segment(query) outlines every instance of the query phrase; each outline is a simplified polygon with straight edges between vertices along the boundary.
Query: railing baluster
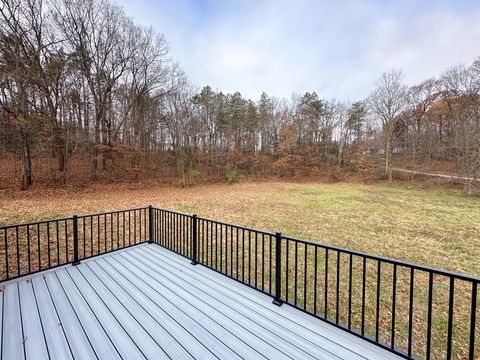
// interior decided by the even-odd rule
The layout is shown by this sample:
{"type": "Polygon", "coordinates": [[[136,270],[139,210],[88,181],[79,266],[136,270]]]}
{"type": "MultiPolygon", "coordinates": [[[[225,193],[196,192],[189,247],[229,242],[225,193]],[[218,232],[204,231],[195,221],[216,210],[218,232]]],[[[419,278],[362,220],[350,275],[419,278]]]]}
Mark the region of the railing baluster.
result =
{"type": "Polygon", "coordinates": [[[449,300],[448,315],[448,321],[447,342],[447,359],[451,359],[452,347],[452,330],[453,326],[454,298],[454,287],[455,285],[454,278],[450,276],[449,300]]]}
{"type": "Polygon", "coordinates": [[[47,252],[48,252],[47,256],[48,262],[48,266],[51,267],[51,258],[50,237],[50,224],[51,223],[47,222],[47,252]]]}
{"type": "Polygon", "coordinates": [[[329,252],[328,248],[325,248],[325,272],[324,277],[325,275],[324,284],[324,318],[328,320],[328,264],[329,252]]]}
{"type": "Polygon", "coordinates": [[[263,233],[262,236],[262,291],[264,291],[264,287],[265,271],[265,237],[263,233]]]}
{"type": "Polygon", "coordinates": [[[27,251],[28,269],[28,273],[32,272],[31,271],[31,254],[30,237],[30,226],[28,225],[26,226],[27,240],[27,251]]]}
{"type": "Polygon", "coordinates": [[[433,286],[433,273],[429,271],[429,281],[428,292],[427,323],[427,329],[426,350],[426,360],[430,359],[431,347],[431,337],[432,315],[432,308],[433,286]]]}
{"type": "Polygon", "coordinates": [[[214,259],[213,254],[213,240],[214,242],[213,233],[213,222],[210,222],[210,267],[213,268],[213,263],[214,259]]]}
{"type": "Polygon", "coordinates": [[[41,265],[41,253],[40,236],[40,223],[38,223],[37,226],[37,239],[38,257],[38,270],[41,270],[42,266],[41,265]]]}
{"type": "Polygon", "coordinates": [[[220,272],[223,272],[223,226],[224,225],[220,224],[220,255],[219,253],[220,261],[220,272]]]}
{"type": "Polygon", "coordinates": [[[377,278],[376,299],[376,313],[375,334],[375,341],[379,342],[378,341],[379,337],[379,332],[380,312],[380,301],[381,281],[381,262],[377,261],[377,278]]]}
{"type": "Polygon", "coordinates": [[[286,239],[285,242],[286,240],[286,291],[285,300],[288,304],[289,298],[289,256],[290,240],[286,239]]]}
{"type": "Polygon", "coordinates": [[[17,226],[15,227],[16,231],[16,248],[17,266],[17,276],[20,276],[21,273],[20,268],[20,258],[19,241],[19,227],[17,226]]]}
{"type": "Polygon", "coordinates": [[[126,244],[126,229],[125,216],[125,212],[122,212],[122,217],[123,225],[122,229],[123,229],[122,233],[123,237],[123,248],[125,248],[126,244]]]}
{"type": "MultiPolygon", "coordinates": [[[[230,234],[230,276],[234,277],[233,276],[233,272],[234,246],[234,230],[232,226],[230,234]]],[[[236,229],[238,229],[237,227],[236,229]]]]}
{"type": "Polygon", "coordinates": [[[246,230],[242,229],[242,274],[241,278],[242,282],[244,282],[245,268],[245,231],[246,230]]]}
{"type": "Polygon", "coordinates": [[[272,294],[272,237],[273,236],[269,235],[269,294],[272,294]]]}
{"type": "Polygon", "coordinates": [[[317,265],[318,261],[318,246],[314,246],[314,260],[315,258],[314,265],[314,310],[314,314],[318,313],[317,312],[317,287],[318,267],[317,265]]]}
{"type": "Polygon", "coordinates": [[[393,279],[392,300],[392,312],[391,333],[391,348],[394,349],[395,347],[395,328],[396,308],[396,292],[397,272],[397,266],[398,265],[394,264],[393,269],[393,279]]]}
{"type": "MultiPolygon", "coordinates": [[[[83,258],[87,257],[86,256],[86,219],[84,216],[82,219],[83,237],[83,258]]],[[[118,213],[117,214],[118,216],[118,213]]],[[[118,249],[118,246],[117,247],[118,249]]]]}
{"type": "Polygon", "coordinates": [[[205,263],[206,254],[205,256],[206,248],[205,230],[205,221],[201,220],[202,225],[201,229],[202,233],[202,254],[200,258],[202,260],[199,262],[204,263],[205,263]]]}
{"type": "Polygon", "coordinates": [[[471,312],[470,319],[469,354],[469,359],[474,359],[475,355],[475,340],[476,324],[477,302],[477,282],[473,282],[472,285],[471,312]]]}
{"type": "Polygon", "coordinates": [[[111,252],[113,249],[113,245],[114,244],[113,237],[113,214],[110,214],[110,248],[111,252]]]}
{"type": "Polygon", "coordinates": [[[218,223],[215,223],[215,269],[218,270],[218,223]]]}
{"type": "Polygon", "coordinates": [[[339,303],[340,299],[339,298],[340,278],[340,259],[341,261],[340,253],[341,252],[337,251],[337,267],[336,272],[337,270],[336,279],[336,316],[335,320],[338,325],[339,319],[339,303]]]}
{"type": "Polygon", "coordinates": [[[255,279],[254,284],[255,288],[257,288],[258,272],[258,267],[257,269],[258,261],[258,240],[258,232],[255,232],[255,259],[254,263],[255,273],[255,279]]]}
{"type": "Polygon", "coordinates": [[[353,256],[350,252],[349,257],[349,276],[348,303],[348,315],[347,326],[350,331],[351,329],[351,325],[352,305],[352,285],[353,265],[353,256]]]}
{"type": "Polygon", "coordinates": [[[366,273],[367,269],[366,264],[366,257],[363,257],[363,261],[362,282],[362,296],[361,317],[361,335],[364,336],[365,332],[365,317],[366,287],[366,273]]]}
{"type": "Polygon", "coordinates": [[[68,238],[67,221],[67,220],[64,221],[65,237],[65,245],[66,259],[66,263],[70,262],[69,261],[69,253],[68,238]]]}
{"type": "Polygon", "coordinates": [[[251,284],[251,232],[249,229],[248,234],[248,283],[251,284]]]}
{"type": "Polygon", "coordinates": [[[59,222],[57,221],[55,221],[56,227],[56,249],[57,253],[56,262],[57,260],[56,264],[59,265],[60,263],[60,259],[59,242],[59,222]]]}
{"type": "Polygon", "coordinates": [[[8,245],[8,241],[7,230],[5,227],[4,231],[4,235],[5,251],[5,255],[6,273],[6,279],[9,279],[9,264],[8,245]]]}
{"type": "Polygon", "coordinates": [[[236,269],[236,279],[239,279],[239,229],[237,226],[236,233],[236,269]]]}
{"type": "Polygon", "coordinates": [[[307,307],[307,260],[308,262],[307,255],[308,251],[307,244],[304,244],[304,302],[303,307],[305,311],[307,307]]]}
{"type": "Polygon", "coordinates": [[[408,346],[407,344],[408,350],[408,356],[412,356],[412,343],[413,321],[413,313],[414,291],[414,269],[412,266],[410,269],[410,280],[409,301],[409,313],[408,334],[408,346]]]}
{"type": "MultiPolygon", "coordinates": [[[[103,221],[104,223],[104,253],[108,252],[107,251],[107,216],[105,213],[103,221]]],[[[135,240],[135,232],[134,235],[134,244],[136,243],[135,240]]],[[[135,215],[135,210],[134,212],[134,217],[135,215]]]]}
{"type": "Polygon", "coordinates": [[[295,259],[294,272],[295,270],[294,277],[294,305],[297,306],[297,294],[298,282],[297,284],[298,276],[298,242],[295,242],[295,259]]]}

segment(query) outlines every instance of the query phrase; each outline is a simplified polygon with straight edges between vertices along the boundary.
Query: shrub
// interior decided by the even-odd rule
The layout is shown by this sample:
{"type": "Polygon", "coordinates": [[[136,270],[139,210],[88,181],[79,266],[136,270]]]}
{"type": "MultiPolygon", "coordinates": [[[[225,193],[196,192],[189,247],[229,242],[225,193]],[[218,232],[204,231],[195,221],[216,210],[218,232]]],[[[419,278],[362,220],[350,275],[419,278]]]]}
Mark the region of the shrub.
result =
{"type": "Polygon", "coordinates": [[[189,169],[187,173],[189,183],[191,184],[196,183],[201,176],[201,173],[197,170],[193,169],[189,169]]]}
{"type": "Polygon", "coordinates": [[[230,184],[232,184],[238,181],[239,173],[238,174],[237,170],[233,169],[230,167],[226,167],[224,170],[223,176],[225,181],[230,184]]]}

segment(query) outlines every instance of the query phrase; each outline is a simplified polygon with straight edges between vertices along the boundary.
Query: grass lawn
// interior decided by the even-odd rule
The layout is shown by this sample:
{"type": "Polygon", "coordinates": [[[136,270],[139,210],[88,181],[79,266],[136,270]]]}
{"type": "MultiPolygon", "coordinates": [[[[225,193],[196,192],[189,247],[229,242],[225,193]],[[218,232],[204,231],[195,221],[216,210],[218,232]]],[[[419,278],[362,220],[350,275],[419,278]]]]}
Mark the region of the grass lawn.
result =
{"type": "MultiPolygon", "coordinates": [[[[64,189],[7,194],[0,198],[0,225],[21,223],[47,219],[153,205],[159,207],[273,232],[280,231],[285,235],[453,271],[480,276],[480,199],[435,191],[427,191],[396,186],[345,184],[301,184],[274,182],[260,182],[231,185],[204,185],[190,188],[146,187],[131,185],[97,186],[82,190],[64,189]]],[[[433,294],[432,358],[445,358],[445,342],[448,325],[447,318],[449,285],[446,277],[435,278],[433,294]]],[[[460,282],[455,285],[454,322],[453,358],[464,358],[468,355],[469,328],[461,324],[469,324],[471,288],[460,282]]],[[[415,278],[413,326],[413,339],[414,354],[425,357],[428,278],[418,272],[415,278]]],[[[408,300],[410,275],[406,268],[400,268],[397,275],[396,324],[397,347],[405,350],[408,331],[408,300]]],[[[339,277],[340,322],[346,324],[348,276],[345,272],[348,267],[348,256],[337,258],[334,252],[329,260],[328,303],[335,304],[336,263],[340,263],[343,272],[339,277]]],[[[392,266],[383,266],[380,302],[381,312],[379,338],[388,344],[391,331],[392,285],[392,266]]],[[[375,332],[376,263],[369,261],[367,265],[367,287],[366,292],[365,333],[372,336],[375,332]]],[[[300,246],[299,259],[308,258],[308,277],[299,276],[298,304],[305,302],[308,309],[312,309],[312,266],[315,262],[312,251],[305,253],[300,246]],[[306,282],[310,289],[305,299],[301,290],[306,282]]],[[[358,329],[360,325],[362,269],[359,259],[355,258],[353,263],[352,328],[358,329]]],[[[477,322],[476,348],[480,349],[480,322],[477,322]]],[[[290,282],[287,291],[291,300],[294,296],[295,290],[290,282]]],[[[325,258],[320,254],[317,260],[320,269],[324,267],[325,258]]],[[[318,310],[322,308],[322,290],[318,290],[319,294],[318,310]]],[[[331,309],[327,316],[333,320],[336,313],[331,309]]],[[[293,269],[289,268],[289,278],[293,279],[293,269]]],[[[325,288],[325,283],[319,283],[319,289],[325,288]]],[[[290,261],[295,249],[290,248],[290,261]]],[[[303,263],[299,262],[299,269],[303,269],[303,263]]]]}
{"type": "Polygon", "coordinates": [[[267,183],[249,183],[233,185],[212,185],[187,188],[139,188],[135,185],[119,186],[99,186],[79,191],[64,189],[46,192],[36,191],[3,195],[0,199],[0,225],[12,224],[44,219],[136,207],[151,204],[162,207],[269,231],[280,231],[285,235],[292,236],[431,266],[480,276],[480,199],[446,193],[392,186],[348,184],[300,184],[271,182],[267,183]]]}

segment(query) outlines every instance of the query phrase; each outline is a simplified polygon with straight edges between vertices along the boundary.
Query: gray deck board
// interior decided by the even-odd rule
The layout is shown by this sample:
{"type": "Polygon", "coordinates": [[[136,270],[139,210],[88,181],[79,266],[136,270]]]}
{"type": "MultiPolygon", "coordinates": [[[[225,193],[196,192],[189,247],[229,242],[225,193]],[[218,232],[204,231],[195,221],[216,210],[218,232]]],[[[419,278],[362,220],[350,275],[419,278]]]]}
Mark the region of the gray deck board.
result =
{"type": "Polygon", "coordinates": [[[30,281],[19,281],[18,283],[20,298],[20,305],[22,314],[26,314],[22,317],[25,348],[25,354],[27,358],[35,358],[40,360],[44,359],[48,359],[48,352],[44,337],[39,335],[43,335],[43,330],[36,304],[35,295],[30,281]]]}
{"type": "Polygon", "coordinates": [[[4,329],[2,341],[2,359],[24,359],[24,351],[23,342],[22,325],[17,283],[13,283],[4,290],[4,302],[3,304],[4,308],[3,329],[4,329]]]}
{"type": "MultiPolygon", "coordinates": [[[[63,325],[58,317],[44,280],[43,276],[37,276],[32,278],[32,283],[38,306],[40,316],[44,330],[44,334],[50,357],[53,359],[73,359],[63,328],[63,325]]],[[[26,314],[25,313],[24,317],[31,316],[26,314]]]]}
{"type": "Polygon", "coordinates": [[[155,245],[144,244],[84,261],[78,266],[66,266],[4,283],[0,296],[0,349],[1,359],[103,359],[258,359],[323,359],[327,360],[348,359],[398,359],[398,357],[378,347],[286,305],[279,307],[273,305],[270,297],[202,266],[192,266],[189,260],[155,245]]]}

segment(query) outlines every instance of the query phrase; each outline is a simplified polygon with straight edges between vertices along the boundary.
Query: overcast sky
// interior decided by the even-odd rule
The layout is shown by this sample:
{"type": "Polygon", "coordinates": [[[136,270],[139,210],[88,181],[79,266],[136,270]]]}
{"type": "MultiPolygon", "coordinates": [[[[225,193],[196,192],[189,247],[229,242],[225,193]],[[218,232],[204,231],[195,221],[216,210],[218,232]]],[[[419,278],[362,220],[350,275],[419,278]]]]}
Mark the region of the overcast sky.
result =
{"type": "Polygon", "coordinates": [[[368,95],[376,79],[385,71],[393,67],[404,69],[407,83],[411,84],[439,74],[450,66],[460,63],[470,64],[480,53],[480,0],[408,0],[388,1],[338,0],[332,1],[284,0],[120,0],[119,2],[136,22],[151,26],[165,35],[169,43],[172,57],[180,63],[194,85],[199,86],[209,85],[225,92],[239,91],[245,96],[255,99],[264,91],[272,95],[288,98],[294,92],[316,91],[321,97],[352,101],[361,99],[368,95]]]}

